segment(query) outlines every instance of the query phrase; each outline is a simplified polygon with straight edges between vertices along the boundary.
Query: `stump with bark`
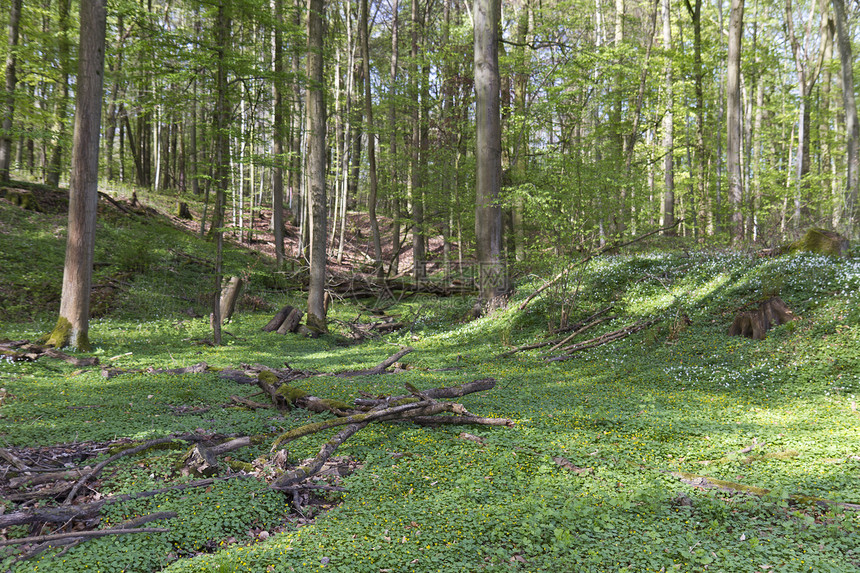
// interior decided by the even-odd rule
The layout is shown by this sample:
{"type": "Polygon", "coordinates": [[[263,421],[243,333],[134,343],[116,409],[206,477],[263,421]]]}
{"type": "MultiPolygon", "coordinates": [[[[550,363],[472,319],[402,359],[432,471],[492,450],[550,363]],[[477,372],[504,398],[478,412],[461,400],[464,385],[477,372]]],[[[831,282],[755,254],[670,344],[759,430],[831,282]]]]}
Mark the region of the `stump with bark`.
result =
{"type": "Polygon", "coordinates": [[[735,317],[727,332],[731,336],[742,336],[762,341],[766,336],[766,332],[771,328],[794,320],[798,318],[784,302],[778,297],[772,297],[761,304],[757,310],[740,312],[735,317]]]}

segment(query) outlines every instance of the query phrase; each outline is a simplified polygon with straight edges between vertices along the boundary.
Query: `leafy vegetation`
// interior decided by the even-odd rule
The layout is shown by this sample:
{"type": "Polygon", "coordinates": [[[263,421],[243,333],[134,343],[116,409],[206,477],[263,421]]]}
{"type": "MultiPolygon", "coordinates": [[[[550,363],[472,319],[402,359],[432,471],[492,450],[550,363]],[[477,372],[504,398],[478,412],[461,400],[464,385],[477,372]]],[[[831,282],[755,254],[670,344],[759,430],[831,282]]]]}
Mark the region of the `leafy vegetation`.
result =
{"type": "MultiPolygon", "coordinates": [[[[62,555],[57,548],[14,566],[13,571],[153,571],[186,572],[335,570],[493,571],[565,569],[579,571],[856,571],[860,566],[860,514],[839,504],[860,503],[860,312],[860,263],[802,254],[767,260],[740,254],[698,251],[644,253],[597,258],[577,275],[578,295],[550,290],[521,312],[516,307],[540,282],[525,275],[508,310],[467,323],[468,298],[412,297],[389,310],[411,325],[382,339],[350,347],[338,333],[314,339],[260,332],[271,312],[240,312],[226,328],[231,334],[222,348],[197,344],[209,335],[208,319],[187,317],[182,304],[131,302],[157,290],[171,271],[182,268],[171,253],[179,249],[205,258],[205,249],[184,233],[169,234],[157,220],[127,232],[110,221],[101,231],[118,245],[143,233],[150,262],[135,271],[116,311],[91,323],[91,338],[103,362],[129,369],[187,366],[202,361],[219,368],[254,363],[332,372],[374,366],[398,344],[414,346],[406,372],[386,376],[305,378],[296,385],[314,395],[348,401],[362,393],[400,393],[406,382],[425,389],[490,376],[499,380],[495,390],[462,399],[469,410],[516,420],[515,428],[469,428],[483,443],[459,439],[460,428],[434,429],[398,424],[367,427],[339,450],[363,462],[363,468],[346,479],[347,492],[326,494],[338,505],[309,524],[290,513],[289,500],[252,478],[220,482],[207,489],[179,491],[107,507],[102,527],[155,511],[176,511],[178,518],[152,523],[171,532],[107,537],[83,543],[62,555]],[[564,362],[546,363],[539,350],[498,357],[505,347],[543,341],[548,324],[558,324],[558,300],[567,295],[573,321],[611,304],[616,317],[595,330],[610,331],[646,316],[663,321],[624,340],[585,351],[564,362]],[[725,335],[733,313],[776,291],[801,319],[771,330],[763,342],[725,335]],[[704,476],[730,490],[706,489],[689,476],[704,476]],[[579,471],[571,471],[552,458],[563,458],[579,471]]],[[[176,375],[131,373],[105,380],[98,371],[46,360],[0,364],[0,384],[5,390],[0,417],[2,441],[15,447],[128,438],[139,440],[196,431],[235,435],[276,433],[325,416],[296,409],[286,416],[231,407],[230,394],[248,396],[255,390],[208,374],[176,375]]],[[[163,449],[119,462],[93,486],[103,495],[154,489],[189,480],[173,473],[179,450],[163,449]]],[[[45,262],[32,269],[12,257],[40,235],[37,215],[0,205],[19,232],[2,234],[12,285],[43,281],[55,288],[59,280],[46,272],[61,255],[46,247],[33,254],[45,262]]],[[[0,337],[35,338],[51,327],[51,313],[23,312],[23,308],[2,322],[0,337]]],[[[285,296],[260,279],[247,293],[271,305],[282,304],[285,296]]],[[[289,445],[292,462],[317,454],[319,438],[307,437],[289,445]]],[[[333,306],[332,316],[348,319],[360,311],[348,299],[333,306]]],[[[270,453],[266,445],[242,449],[234,457],[247,462],[270,453]]],[[[101,259],[121,268],[125,247],[104,250],[101,259]]],[[[256,258],[249,264],[237,253],[232,263],[237,269],[256,268],[256,258]]],[[[177,285],[190,277],[177,270],[177,285]]]]}

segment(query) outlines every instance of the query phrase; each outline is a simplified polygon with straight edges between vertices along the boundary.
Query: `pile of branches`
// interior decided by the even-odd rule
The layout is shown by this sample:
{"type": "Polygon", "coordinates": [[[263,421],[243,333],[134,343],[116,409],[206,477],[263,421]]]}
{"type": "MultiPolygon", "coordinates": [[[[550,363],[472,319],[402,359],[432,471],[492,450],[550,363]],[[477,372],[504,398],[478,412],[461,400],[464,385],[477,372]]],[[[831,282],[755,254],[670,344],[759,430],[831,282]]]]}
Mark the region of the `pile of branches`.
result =
{"type": "Polygon", "coordinates": [[[69,355],[49,346],[44,346],[25,340],[12,341],[4,340],[0,342],[0,359],[4,359],[15,362],[32,362],[44,357],[59,359],[78,367],[85,367],[97,365],[99,361],[98,357],[77,358],[69,355]]]}
{"type": "MultiPolygon", "coordinates": [[[[251,408],[271,408],[283,412],[295,408],[333,414],[328,420],[308,424],[279,433],[248,436],[228,436],[196,433],[160,438],[140,443],[124,440],[107,444],[75,444],[37,451],[31,448],[0,448],[0,491],[5,499],[17,505],[0,516],[0,529],[24,525],[30,526],[31,536],[0,541],[0,546],[16,545],[27,547],[18,559],[27,559],[51,547],[66,545],[67,549],[94,537],[169,531],[164,528],[142,527],[149,522],[177,517],[175,513],[159,512],[138,517],[107,529],[98,529],[101,509],[107,504],[149,497],[167,492],[209,486],[219,479],[262,479],[274,490],[292,495],[294,507],[301,513],[301,503],[315,490],[344,490],[340,486],[327,483],[321,475],[342,475],[355,469],[357,462],[332,456],[346,440],[370,424],[386,422],[411,423],[432,427],[444,425],[480,425],[513,426],[512,420],[504,418],[484,418],[471,413],[461,404],[447,400],[494,388],[496,382],[491,378],[480,379],[462,385],[421,390],[407,383],[407,393],[399,396],[377,396],[363,395],[351,404],[310,395],[293,386],[292,382],[320,373],[289,368],[275,369],[257,365],[234,371],[246,379],[256,372],[256,382],[268,402],[257,402],[247,397],[232,396],[232,403],[251,408]],[[177,449],[175,471],[179,474],[203,479],[150,491],[104,497],[97,492],[98,478],[107,467],[123,459],[152,449],[177,449]],[[334,429],[339,430],[323,442],[316,457],[292,463],[284,446],[297,439],[334,429]],[[271,443],[270,454],[248,463],[224,455],[249,446],[271,443]],[[91,463],[96,458],[112,451],[117,451],[99,463],[91,463]]],[[[373,368],[337,373],[342,377],[382,374],[412,349],[406,347],[373,368]]],[[[163,373],[203,372],[207,367],[203,364],[185,368],[159,371],[163,373]]]]}

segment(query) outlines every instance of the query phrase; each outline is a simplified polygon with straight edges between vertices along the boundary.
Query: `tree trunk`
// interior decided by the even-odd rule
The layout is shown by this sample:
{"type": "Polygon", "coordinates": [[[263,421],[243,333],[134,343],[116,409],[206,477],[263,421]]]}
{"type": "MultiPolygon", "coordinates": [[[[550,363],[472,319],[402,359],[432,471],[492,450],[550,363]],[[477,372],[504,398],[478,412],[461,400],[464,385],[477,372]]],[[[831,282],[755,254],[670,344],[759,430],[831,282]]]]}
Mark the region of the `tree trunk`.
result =
{"type": "Polygon", "coordinates": [[[411,39],[411,48],[409,68],[409,84],[410,88],[412,133],[410,147],[409,178],[408,188],[410,200],[412,204],[412,225],[414,276],[416,282],[421,281],[426,275],[425,258],[426,258],[423,227],[424,211],[423,195],[420,183],[420,118],[418,72],[419,46],[418,41],[418,29],[419,25],[418,2],[413,0],[411,10],[410,29],[411,39]]]}
{"type": "Polygon", "coordinates": [[[498,62],[498,30],[501,8],[500,0],[474,0],[474,58],[476,106],[476,242],[479,270],[479,288],[481,301],[491,309],[505,302],[501,299],[507,291],[504,268],[501,261],[502,231],[501,209],[498,203],[501,183],[500,80],[498,62]]]}
{"type": "Polygon", "coordinates": [[[47,166],[45,183],[52,186],[59,186],[62,163],[62,154],[66,130],[66,121],[65,117],[67,112],[69,95],[69,68],[70,64],[68,31],[69,27],[68,17],[70,0],[59,0],[58,4],[60,33],[58,58],[61,69],[61,77],[59,86],[60,94],[56,101],[54,134],[55,138],[50,160],[47,166]]]}
{"type": "Polygon", "coordinates": [[[731,229],[732,241],[736,243],[743,240],[743,179],[741,169],[742,128],[740,79],[741,75],[741,50],[744,4],[744,0],[731,0],[729,24],[727,74],[726,84],[727,98],[727,166],[729,186],[729,200],[731,208],[731,229]]]}
{"type": "Polygon", "coordinates": [[[12,0],[8,28],[8,52],[6,60],[5,77],[6,107],[0,130],[0,180],[8,180],[10,176],[10,167],[12,151],[12,138],[11,133],[14,116],[15,98],[15,89],[17,81],[16,72],[16,53],[18,44],[19,26],[22,4],[22,0],[12,0]]]}
{"type": "Polygon", "coordinates": [[[223,231],[225,201],[230,182],[230,153],[229,128],[231,117],[231,106],[228,96],[227,66],[226,59],[231,38],[230,31],[231,27],[230,0],[223,0],[218,6],[214,32],[215,48],[217,53],[216,76],[216,93],[214,151],[214,181],[216,197],[210,229],[216,238],[215,293],[212,303],[212,313],[213,341],[215,345],[221,345],[221,318],[220,297],[222,277],[223,231]]]}
{"type": "Polygon", "coordinates": [[[285,255],[284,250],[284,223],[283,219],[284,185],[283,169],[284,161],[284,133],[283,100],[280,86],[284,80],[283,73],[283,44],[281,27],[283,23],[283,0],[273,0],[273,6],[275,18],[274,29],[273,61],[275,78],[272,83],[274,115],[273,152],[274,167],[272,177],[272,225],[274,236],[276,261],[279,268],[283,265],[285,255]]]}
{"type": "MultiPolygon", "coordinates": [[[[666,112],[663,118],[664,183],[664,197],[663,204],[664,218],[663,227],[673,227],[675,222],[674,195],[674,135],[673,131],[674,123],[673,108],[674,100],[672,58],[667,56],[664,79],[665,83],[666,112]]],[[[663,47],[667,54],[672,51],[670,0],[662,0],[662,23],[663,47]]],[[[676,232],[672,229],[666,233],[674,236],[676,232]]]]}
{"type": "Polygon", "coordinates": [[[398,147],[397,113],[396,96],[397,92],[398,44],[399,21],[398,14],[398,0],[392,0],[392,27],[390,74],[388,122],[389,122],[390,137],[391,185],[390,190],[392,201],[392,255],[390,272],[396,274],[399,266],[401,217],[400,210],[400,195],[398,189],[399,180],[397,151],[398,147]]]}
{"type": "Polygon", "coordinates": [[[369,20],[368,0],[361,0],[361,22],[360,26],[361,38],[362,63],[364,74],[364,89],[366,130],[368,142],[369,183],[368,208],[374,254],[374,264],[376,268],[376,275],[381,279],[384,275],[380,234],[376,211],[378,189],[374,127],[371,91],[371,79],[369,63],[369,20]]]}
{"type": "Polygon", "coordinates": [[[106,22],[106,0],[89,0],[80,4],[80,41],[74,137],[73,143],[67,242],[60,312],[57,324],[47,342],[56,347],[70,346],[87,352],[91,348],[88,338],[88,321],[96,225],[96,211],[98,195],[98,163],[102,100],[106,22]]]}
{"type": "Polygon", "coordinates": [[[306,102],[308,145],[306,171],[309,184],[311,207],[311,233],[310,276],[307,323],[310,328],[319,331],[327,331],[325,295],[326,253],[326,193],[325,182],[326,168],[325,145],[326,123],[324,97],[323,36],[324,0],[307,0],[307,75],[306,102]]]}
{"type": "Polygon", "coordinates": [[[852,46],[844,2],[844,0],[832,0],[837,33],[837,39],[840,55],[842,83],[843,104],[845,112],[845,119],[847,143],[847,167],[845,197],[844,226],[848,235],[853,237],[854,227],[860,217],[860,203],[857,198],[860,193],[860,128],[854,90],[852,46]]]}

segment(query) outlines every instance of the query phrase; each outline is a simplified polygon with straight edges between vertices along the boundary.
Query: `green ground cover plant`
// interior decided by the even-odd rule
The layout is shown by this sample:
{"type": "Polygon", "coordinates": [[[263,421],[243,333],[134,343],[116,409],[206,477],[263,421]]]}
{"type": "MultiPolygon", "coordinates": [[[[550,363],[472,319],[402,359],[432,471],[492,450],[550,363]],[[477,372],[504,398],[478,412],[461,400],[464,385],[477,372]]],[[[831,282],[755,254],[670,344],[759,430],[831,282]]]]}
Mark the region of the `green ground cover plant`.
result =
{"type": "MultiPolygon", "coordinates": [[[[296,409],[286,414],[235,407],[230,395],[250,396],[257,388],[221,379],[214,373],[175,375],[146,373],[145,368],[174,368],[202,362],[221,368],[251,363],[333,372],[372,367],[404,344],[414,347],[403,373],[375,376],[305,378],[295,384],[313,395],[347,401],[361,394],[400,394],[406,382],[420,389],[458,384],[489,376],[498,380],[494,390],[463,397],[462,404],[479,415],[512,418],[514,427],[426,428],[400,423],[367,426],[339,449],[364,465],[344,481],[345,491],[325,494],[334,507],[309,521],[291,512],[290,499],[253,478],[239,478],[198,490],[184,490],[108,507],[100,528],[155,511],[176,511],[177,517],[148,525],[170,528],[170,532],[107,537],[83,543],[63,554],[56,548],[13,566],[14,553],[2,558],[0,569],[21,572],[126,572],[453,571],[860,571],[860,513],[849,504],[860,504],[860,262],[800,254],[771,259],[728,253],[667,251],[597,258],[584,269],[572,319],[583,318],[611,303],[616,318],[597,327],[592,337],[644,318],[660,318],[658,323],[626,339],[575,354],[567,361],[547,363],[541,349],[500,357],[510,347],[543,341],[554,301],[550,292],[520,312],[516,306],[541,282],[523,276],[510,308],[488,317],[466,322],[469,299],[413,297],[388,311],[408,321],[409,327],[365,344],[348,345],[339,331],[317,339],[260,332],[271,311],[240,312],[229,325],[224,347],[199,344],[209,335],[207,318],[186,316],[180,303],[125,306],[91,323],[91,339],[102,362],[133,371],[107,380],[98,371],[51,360],[0,363],[0,439],[4,445],[36,447],[124,438],[139,440],[196,432],[241,435],[276,433],[329,416],[296,409]],[[726,335],[733,313],[777,292],[800,319],[771,330],[763,342],[726,335]],[[459,438],[464,430],[482,439],[480,443],[459,438]]],[[[149,490],[191,480],[173,471],[180,450],[167,448],[140,454],[113,465],[92,487],[102,495],[149,490]]],[[[205,257],[205,248],[181,234],[153,244],[152,256],[131,282],[149,293],[172,265],[170,250],[187,239],[186,251],[205,257]]],[[[35,338],[50,328],[51,312],[25,311],[20,310],[0,323],[0,338],[35,338]]],[[[15,284],[57,281],[44,267],[25,280],[25,264],[2,249],[15,284]]],[[[309,436],[289,444],[289,460],[297,461],[317,453],[322,437],[309,436]]],[[[261,277],[258,292],[273,307],[302,300],[270,288],[261,277]]],[[[346,320],[362,311],[347,300],[336,303],[332,316],[346,320]]],[[[245,462],[270,454],[267,443],[235,452],[245,462]]],[[[21,232],[35,240],[39,225],[23,218],[21,232]]],[[[236,253],[235,267],[254,266],[236,253]]],[[[22,528],[4,533],[8,537],[28,535],[22,528]]],[[[58,256],[45,247],[46,264],[58,256]]]]}

